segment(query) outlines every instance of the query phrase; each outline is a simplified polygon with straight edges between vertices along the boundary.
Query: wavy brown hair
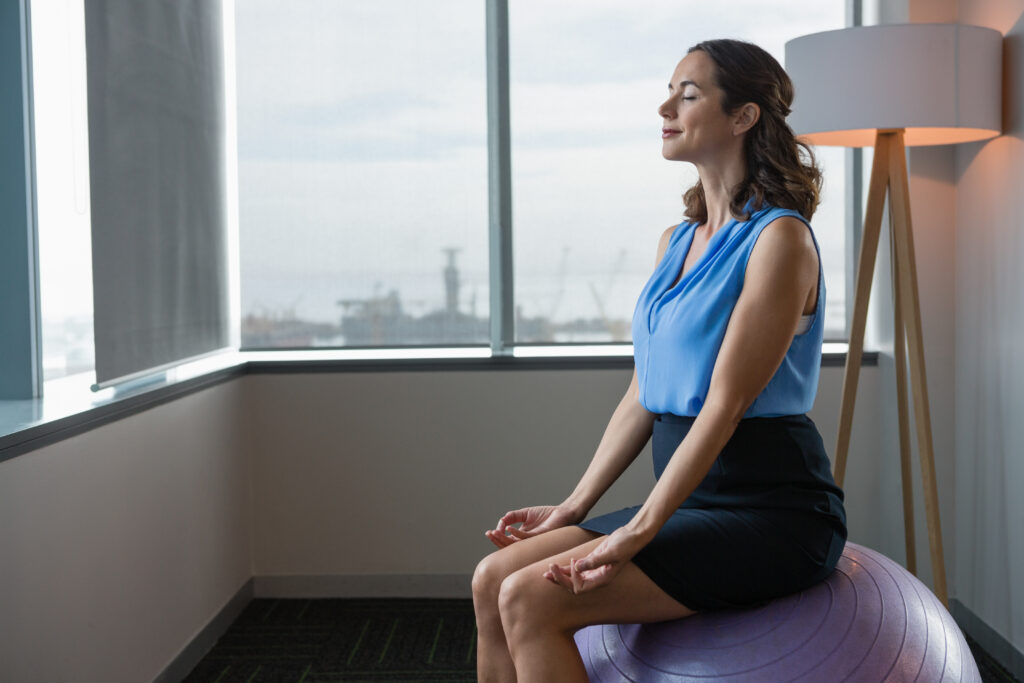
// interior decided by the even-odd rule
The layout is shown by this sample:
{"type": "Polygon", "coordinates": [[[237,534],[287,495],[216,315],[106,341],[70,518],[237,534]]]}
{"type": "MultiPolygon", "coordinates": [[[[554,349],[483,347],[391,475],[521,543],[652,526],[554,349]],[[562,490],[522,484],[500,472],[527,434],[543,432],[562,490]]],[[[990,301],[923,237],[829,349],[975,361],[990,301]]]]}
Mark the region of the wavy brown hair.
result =
{"type": "MultiPolygon", "coordinates": [[[[721,105],[725,114],[731,114],[746,103],[756,103],[760,108],[760,118],[746,134],[744,144],[746,175],[733,192],[730,209],[733,215],[746,221],[750,214],[744,211],[749,200],[756,211],[765,203],[797,211],[809,221],[819,204],[822,177],[811,148],[797,139],[786,121],[795,94],[792,81],[773,56],[754,44],[732,39],[716,39],[702,42],[690,48],[687,54],[700,50],[714,62],[714,82],[723,92],[721,105]]],[[[683,195],[687,217],[701,224],[707,220],[707,208],[703,186],[699,181],[683,195]]]]}

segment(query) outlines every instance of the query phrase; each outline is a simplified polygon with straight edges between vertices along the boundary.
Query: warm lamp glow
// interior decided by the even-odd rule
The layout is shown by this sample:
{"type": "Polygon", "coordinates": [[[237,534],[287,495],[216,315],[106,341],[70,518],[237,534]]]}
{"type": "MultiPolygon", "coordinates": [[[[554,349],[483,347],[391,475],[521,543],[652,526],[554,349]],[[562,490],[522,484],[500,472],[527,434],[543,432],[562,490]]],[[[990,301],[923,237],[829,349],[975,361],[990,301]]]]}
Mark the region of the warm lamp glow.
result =
{"type": "Polygon", "coordinates": [[[909,396],[904,380],[909,375],[926,515],[935,593],[944,605],[948,602],[925,366],[925,356],[912,229],[906,147],[970,142],[998,136],[1001,126],[1002,34],[992,29],[953,24],[912,24],[857,27],[802,36],[786,43],[786,68],[795,86],[795,97],[788,123],[801,139],[814,144],[875,148],[865,207],[837,441],[834,455],[836,484],[842,486],[849,446],[870,294],[885,207],[888,203],[894,312],[893,339],[903,487],[906,554],[909,570],[914,571],[916,553],[911,482],[909,396]]]}
{"type": "MultiPolygon", "coordinates": [[[[949,127],[939,128],[916,127],[905,129],[905,146],[921,146],[955,144],[985,140],[997,137],[1002,133],[998,130],[975,128],[961,128],[949,127]]],[[[813,145],[852,147],[868,147],[874,145],[878,128],[865,128],[867,129],[826,131],[801,135],[797,138],[813,145]]]]}
{"type": "Polygon", "coordinates": [[[906,24],[857,27],[806,35],[787,42],[785,50],[786,68],[795,86],[795,98],[789,122],[798,137],[814,144],[855,147],[872,146],[878,131],[905,129],[905,146],[938,145],[978,141],[998,136],[1001,128],[1002,35],[993,29],[955,24],[906,24]]]}

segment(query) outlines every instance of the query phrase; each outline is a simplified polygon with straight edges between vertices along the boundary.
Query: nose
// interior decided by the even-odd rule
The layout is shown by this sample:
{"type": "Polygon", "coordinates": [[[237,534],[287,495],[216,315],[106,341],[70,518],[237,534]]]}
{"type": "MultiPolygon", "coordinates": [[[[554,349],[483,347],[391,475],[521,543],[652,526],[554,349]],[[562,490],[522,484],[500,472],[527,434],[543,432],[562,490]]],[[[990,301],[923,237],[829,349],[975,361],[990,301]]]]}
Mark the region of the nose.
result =
{"type": "Polygon", "coordinates": [[[657,109],[659,115],[666,120],[674,117],[675,111],[673,106],[671,106],[673,99],[671,96],[663,102],[657,109]]]}

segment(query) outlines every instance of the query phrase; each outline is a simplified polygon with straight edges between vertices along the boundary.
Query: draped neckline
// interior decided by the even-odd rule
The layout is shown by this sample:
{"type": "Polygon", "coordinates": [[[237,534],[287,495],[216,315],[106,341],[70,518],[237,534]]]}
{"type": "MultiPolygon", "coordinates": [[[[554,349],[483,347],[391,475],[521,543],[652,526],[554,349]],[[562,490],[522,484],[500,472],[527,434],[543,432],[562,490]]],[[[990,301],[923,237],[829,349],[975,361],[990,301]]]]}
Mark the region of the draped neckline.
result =
{"type": "Polygon", "coordinates": [[[730,229],[738,222],[736,218],[731,218],[712,234],[708,240],[703,251],[689,269],[683,271],[694,241],[696,232],[700,224],[692,225],[684,239],[688,241],[682,250],[682,259],[678,266],[671,268],[670,272],[674,273],[674,277],[666,293],[684,283],[692,273],[702,266],[714,246],[717,246],[717,238],[723,233],[730,229]]]}
{"type": "Polygon", "coordinates": [[[666,269],[672,279],[668,280],[669,286],[658,294],[649,310],[647,318],[647,329],[649,334],[654,332],[655,325],[654,320],[658,311],[686,287],[695,276],[713,256],[725,234],[731,232],[740,221],[735,218],[731,218],[709,238],[704,250],[691,267],[683,272],[695,235],[696,230],[700,224],[690,223],[686,225],[686,232],[680,239],[675,249],[665,254],[664,259],[666,269]]]}

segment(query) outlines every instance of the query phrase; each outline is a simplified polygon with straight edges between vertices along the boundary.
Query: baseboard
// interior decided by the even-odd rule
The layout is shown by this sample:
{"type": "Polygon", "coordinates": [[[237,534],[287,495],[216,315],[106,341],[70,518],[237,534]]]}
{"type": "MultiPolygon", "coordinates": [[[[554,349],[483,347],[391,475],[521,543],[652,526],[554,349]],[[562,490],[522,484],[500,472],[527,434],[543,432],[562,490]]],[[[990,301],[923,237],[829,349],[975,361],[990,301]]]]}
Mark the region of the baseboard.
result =
{"type": "Polygon", "coordinates": [[[471,576],[466,574],[368,574],[364,575],[304,575],[254,576],[254,595],[258,598],[375,598],[390,597],[413,598],[471,598],[471,576]]]}
{"type": "Polygon", "coordinates": [[[153,683],[180,683],[213,647],[219,639],[253,599],[253,581],[251,577],[227,602],[208,624],[200,630],[197,634],[155,679],[153,683]]]}
{"type": "Polygon", "coordinates": [[[963,631],[979,644],[983,648],[1012,675],[1019,680],[1024,680],[1024,654],[965,606],[958,599],[950,599],[950,613],[963,631]]]}

